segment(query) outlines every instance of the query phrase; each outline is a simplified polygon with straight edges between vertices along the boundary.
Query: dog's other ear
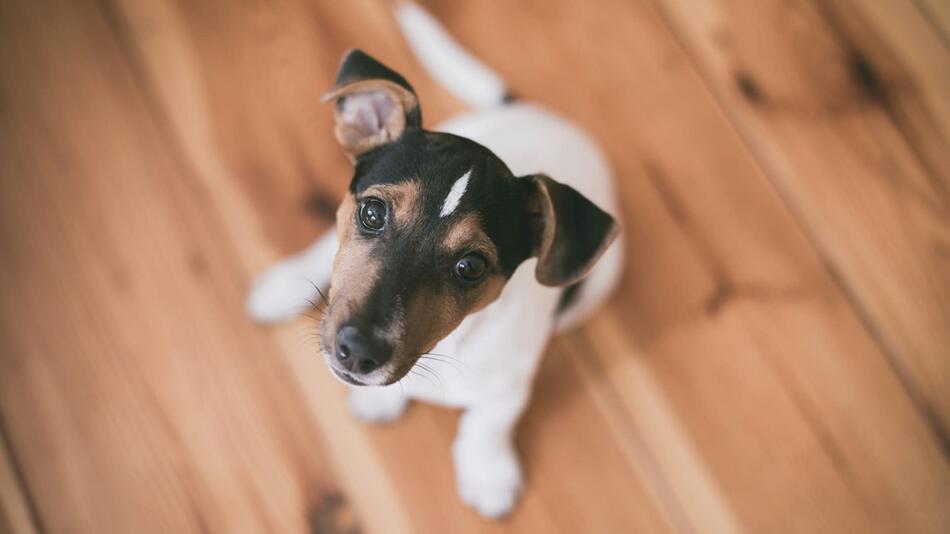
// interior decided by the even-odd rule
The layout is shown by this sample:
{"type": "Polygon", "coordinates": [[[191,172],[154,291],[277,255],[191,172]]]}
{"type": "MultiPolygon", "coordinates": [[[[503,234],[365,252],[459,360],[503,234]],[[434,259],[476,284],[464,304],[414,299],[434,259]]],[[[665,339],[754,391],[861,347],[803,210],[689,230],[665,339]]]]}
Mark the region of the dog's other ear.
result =
{"type": "Polygon", "coordinates": [[[527,208],[532,227],[533,255],[537,256],[536,277],[540,283],[550,286],[564,286],[576,282],[585,276],[620,231],[613,217],[602,210],[573,188],[558,182],[545,175],[529,175],[527,208]]]}
{"type": "Polygon", "coordinates": [[[322,97],[323,102],[336,101],[336,136],[345,151],[351,159],[382,145],[396,140],[407,130],[421,128],[421,115],[416,94],[409,83],[400,75],[360,50],[352,49],[346,53],[341,63],[334,87],[322,97]]]}

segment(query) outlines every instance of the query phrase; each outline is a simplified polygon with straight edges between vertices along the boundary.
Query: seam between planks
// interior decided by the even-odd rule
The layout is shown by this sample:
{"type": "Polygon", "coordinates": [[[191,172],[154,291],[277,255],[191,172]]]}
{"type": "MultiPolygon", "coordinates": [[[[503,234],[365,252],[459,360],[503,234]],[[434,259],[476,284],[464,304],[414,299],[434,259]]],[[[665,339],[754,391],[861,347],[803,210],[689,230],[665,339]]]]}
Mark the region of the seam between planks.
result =
{"type": "MultiPolygon", "coordinates": [[[[118,5],[115,0],[99,0],[98,3],[113,34],[118,48],[130,69],[133,83],[138,87],[146,110],[155,121],[158,136],[165,142],[171,162],[188,182],[187,186],[210,198],[208,186],[200,177],[201,170],[188,154],[186,143],[177,135],[176,128],[153,81],[148,64],[122,6],[118,5]]],[[[328,438],[322,424],[322,416],[314,411],[292,370],[289,361],[285,356],[275,371],[285,377],[284,383],[293,384],[291,396],[295,403],[302,407],[302,412],[321,440],[321,450],[329,463],[324,474],[328,483],[337,493],[345,496],[347,502],[356,503],[348,494],[353,485],[334,465],[334,447],[328,438]]],[[[213,201],[210,206],[212,224],[216,233],[224,238],[224,252],[235,258],[239,266],[238,275],[246,277],[253,273],[252,260],[242,253],[233,238],[232,232],[224,231],[223,221],[228,217],[213,201]]],[[[304,479],[300,488],[307,515],[325,505],[316,497],[309,479],[304,479]]],[[[267,345],[273,353],[288,356],[285,344],[278,334],[265,336],[267,345]]],[[[367,516],[368,511],[355,504],[352,509],[360,528],[372,528],[374,521],[367,516]]],[[[403,511],[400,506],[396,506],[399,513],[399,526],[390,526],[390,531],[399,532],[411,523],[401,515],[403,511]]],[[[274,249],[261,242],[261,247],[269,250],[268,256],[273,257],[274,249]]],[[[296,452],[290,460],[298,462],[300,453],[296,452]]]]}
{"type": "MultiPolygon", "coordinates": [[[[851,75],[855,76],[855,68],[861,69],[860,77],[867,77],[871,87],[863,90],[872,93],[868,95],[877,108],[881,109],[904,141],[914,160],[920,165],[921,171],[929,184],[937,194],[937,203],[944,209],[950,208],[950,195],[945,184],[940,178],[940,174],[920,147],[915,143],[906,121],[901,119],[901,113],[891,96],[887,81],[882,80],[877,70],[861,45],[842,27],[841,18],[829,5],[819,1],[810,4],[833,32],[842,49],[848,51],[852,70],[851,75]]],[[[913,81],[912,75],[901,72],[902,75],[913,81]]],[[[940,128],[930,123],[934,130],[939,132],[940,128]]],[[[870,27],[868,23],[861,16],[860,21],[870,27]]]]}
{"type": "MultiPolygon", "coordinates": [[[[133,84],[138,88],[145,110],[155,122],[157,134],[165,144],[169,158],[172,164],[188,182],[187,186],[207,193],[201,180],[197,179],[197,172],[186,155],[187,151],[178,137],[159,96],[155,92],[151,82],[151,77],[145,68],[143,59],[122,10],[111,0],[99,0],[98,3],[115,40],[117,50],[129,68],[133,84]]],[[[225,253],[237,261],[239,277],[247,277],[251,270],[228,232],[224,231],[222,225],[223,215],[212,206],[212,223],[216,234],[225,237],[219,243],[225,253]]],[[[298,387],[291,387],[291,399],[302,408],[302,413],[314,426],[316,434],[322,438],[323,430],[317,423],[298,387]]],[[[313,508],[314,491],[306,478],[299,485],[300,495],[307,510],[313,508]]],[[[266,335],[266,346],[275,354],[285,354],[282,345],[274,335],[266,335]]],[[[346,491],[335,470],[330,468],[326,473],[328,482],[340,492],[346,491]]],[[[292,375],[284,358],[276,367],[276,372],[285,377],[292,375]]],[[[299,463],[299,452],[284,456],[289,462],[299,463]]],[[[198,513],[199,524],[206,531],[206,523],[198,513]]],[[[325,443],[321,446],[329,458],[329,450],[325,443]]],[[[289,378],[283,381],[291,385],[297,381],[289,378]]],[[[267,514],[261,514],[262,521],[268,519],[267,514]]],[[[191,503],[195,502],[191,494],[191,503]]]]}
{"type": "Polygon", "coordinates": [[[27,482],[26,477],[18,457],[15,452],[7,424],[1,412],[0,415],[0,450],[0,454],[5,455],[12,470],[13,477],[22,498],[23,504],[26,509],[27,516],[33,528],[34,532],[41,534],[45,533],[46,529],[43,522],[34,497],[27,482]]]}
{"type": "Polygon", "coordinates": [[[924,4],[921,0],[912,0],[911,3],[921,14],[946,48],[950,49],[950,34],[948,34],[946,29],[941,26],[938,18],[929,7],[924,4]]]}
{"type": "MultiPolygon", "coordinates": [[[[599,389],[604,401],[624,425],[616,425],[625,437],[626,444],[632,454],[639,459],[634,471],[642,472],[649,488],[655,493],[657,501],[661,503],[675,531],[685,534],[693,534],[697,532],[692,524],[684,507],[663,471],[656,457],[644,439],[638,426],[627,411],[614,386],[608,383],[601,383],[599,389]]],[[[584,367],[595,375],[606,375],[602,362],[597,358],[576,358],[576,352],[593,353],[593,348],[588,341],[586,332],[582,329],[563,338],[572,345],[581,346],[582,351],[572,350],[570,355],[577,365],[584,367]]]]}
{"type": "MultiPolygon", "coordinates": [[[[701,80],[704,87],[712,96],[718,109],[738,136],[743,146],[751,156],[755,165],[765,177],[768,185],[782,202],[798,228],[807,238],[836,287],[842,291],[851,309],[855,312],[861,323],[879,348],[886,362],[939,446],[946,459],[950,460],[950,430],[944,427],[931,403],[921,391],[900,362],[896,349],[888,343],[871,314],[866,310],[858,294],[820,244],[816,231],[808,224],[798,204],[782,185],[782,181],[774,177],[784,173],[775,165],[770,164],[769,158],[751,141],[752,133],[743,123],[724,97],[701,60],[697,58],[692,46],[680,35],[677,24],[671,19],[666,10],[654,0],[648,0],[701,80]]],[[[920,164],[919,154],[911,150],[915,160],[920,164]]],[[[922,165],[924,171],[930,178],[929,167],[922,165]]],[[[903,128],[895,127],[905,140],[903,128]]],[[[888,113],[892,123],[894,118],[888,113]]]]}

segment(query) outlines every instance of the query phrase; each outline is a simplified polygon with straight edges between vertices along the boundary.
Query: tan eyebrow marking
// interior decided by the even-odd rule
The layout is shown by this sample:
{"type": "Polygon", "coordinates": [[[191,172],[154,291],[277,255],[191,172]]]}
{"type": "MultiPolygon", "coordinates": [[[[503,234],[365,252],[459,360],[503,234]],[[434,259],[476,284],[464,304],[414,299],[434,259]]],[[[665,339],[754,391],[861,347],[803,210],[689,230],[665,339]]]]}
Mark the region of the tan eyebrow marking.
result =
{"type": "Polygon", "coordinates": [[[392,208],[395,221],[402,225],[409,225],[419,220],[418,206],[421,195],[419,182],[415,180],[410,180],[393,184],[373,185],[359,194],[360,198],[377,197],[387,201],[392,208]]]}
{"type": "Polygon", "coordinates": [[[471,213],[452,225],[446,233],[442,243],[444,248],[452,252],[462,252],[464,247],[470,247],[485,255],[491,264],[497,264],[497,252],[494,245],[484,232],[476,215],[471,213]]]}

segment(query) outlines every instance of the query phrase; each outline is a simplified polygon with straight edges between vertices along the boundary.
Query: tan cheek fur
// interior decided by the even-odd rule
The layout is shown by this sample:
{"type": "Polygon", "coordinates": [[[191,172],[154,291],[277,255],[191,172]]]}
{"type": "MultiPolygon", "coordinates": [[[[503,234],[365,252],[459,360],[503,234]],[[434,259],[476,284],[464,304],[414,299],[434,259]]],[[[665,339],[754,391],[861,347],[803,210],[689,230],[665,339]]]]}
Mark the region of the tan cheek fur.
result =
{"type": "Polygon", "coordinates": [[[487,253],[491,256],[489,259],[494,263],[495,257],[494,248],[490,241],[484,233],[476,215],[472,214],[468,214],[452,226],[446,233],[442,243],[444,249],[452,253],[460,253],[463,247],[468,246],[479,249],[487,253]]]}
{"type": "MultiPolygon", "coordinates": [[[[406,325],[412,325],[412,339],[406,340],[408,346],[419,347],[419,351],[427,351],[458,326],[467,315],[480,310],[495,300],[500,295],[505,283],[503,275],[491,275],[476,288],[471,290],[448,290],[441,293],[422,292],[414,296],[406,309],[405,318],[406,325]]],[[[474,214],[470,214],[454,224],[447,232],[442,242],[443,247],[452,254],[459,254],[469,247],[485,253],[490,264],[496,264],[496,255],[494,247],[482,230],[477,218],[474,214]]]]}
{"type": "Polygon", "coordinates": [[[430,350],[458,324],[453,318],[460,314],[457,304],[450,298],[427,291],[422,291],[412,297],[405,311],[405,324],[412,327],[405,330],[404,347],[415,347],[417,352],[422,352],[430,350]]]}
{"type": "MultiPolygon", "coordinates": [[[[357,308],[368,296],[379,277],[380,267],[372,258],[370,242],[359,239],[356,235],[355,220],[358,204],[354,195],[347,195],[337,210],[337,229],[340,245],[334,263],[329,297],[331,304],[324,320],[324,327],[327,333],[333,333],[348,313],[357,308]]],[[[407,181],[402,183],[370,187],[362,194],[363,198],[373,196],[386,200],[393,209],[391,224],[395,224],[404,227],[416,224],[419,218],[417,206],[420,195],[418,181],[407,181]]]]}
{"type": "MultiPolygon", "coordinates": [[[[468,250],[475,250],[485,255],[490,266],[497,266],[497,253],[494,245],[484,232],[476,215],[468,214],[449,229],[444,238],[442,244],[444,248],[449,254],[457,256],[468,250]]],[[[498,296],[504,284],[504,278],[498,275],[490,275],[476,290],[478,296],[472,303],[467,306],[469,313],[480,310],[498,296]]]]}
{"type": "Polygon", "coordinates": [[[340,323],[347,314],[368,296],[379,275],[379,265],[372,261],[369,243],[355,238],[354,220],[356,208],[356,200],[348,194],[337,211],[337,229],[340,246],[334,261],[329,297],[330,305],[324,316],[323,325],[324,332],[331,335],[338,329],[340,323]]]}
{"type": "Polygon", "coordinates": [[[455,294],[447,292],[440,293],[428,292],[421,292],[412,298],[405,312],[404,323],[412,326],[406,330],[405,347],[415,347],[417,352],[429,351],[441,340],[455,329],[467,315],[480,310],[498,298],[505,284],[505,278],[499,275],[493,275],[484,281],[479,287],[460,298],[455,294]]]}
{"type": "Polygon", "coordinates": [[[393,209],[392,219],[394,223],[404,228],[416,225],[422,219],[418,205],[421,194],[418,181],[410,180],[405,182],[370,187],[362,193],[363,198],[373,196],[386,200],[393,209]]]}

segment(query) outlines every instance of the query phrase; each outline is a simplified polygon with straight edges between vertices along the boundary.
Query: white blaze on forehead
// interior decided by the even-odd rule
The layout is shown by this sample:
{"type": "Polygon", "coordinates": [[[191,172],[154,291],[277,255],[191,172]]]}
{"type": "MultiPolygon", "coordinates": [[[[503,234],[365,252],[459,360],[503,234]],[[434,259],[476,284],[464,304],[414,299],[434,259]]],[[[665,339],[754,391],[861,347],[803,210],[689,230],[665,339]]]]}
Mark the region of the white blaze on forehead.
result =
{"type": "Polygon", "coordinates": [[[467,186],[472,171],[471,169],[455,181],[444,201],[440,213],[440,217],[445,217],[451,214],[456,209],[466,190],[467,186]]]}

